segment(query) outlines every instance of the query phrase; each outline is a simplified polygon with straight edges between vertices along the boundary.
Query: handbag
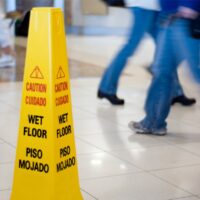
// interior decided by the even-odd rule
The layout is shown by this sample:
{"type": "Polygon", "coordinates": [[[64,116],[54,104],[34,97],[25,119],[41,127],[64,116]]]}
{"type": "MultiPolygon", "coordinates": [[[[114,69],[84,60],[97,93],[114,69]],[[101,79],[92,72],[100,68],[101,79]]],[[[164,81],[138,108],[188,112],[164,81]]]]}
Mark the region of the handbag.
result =
{"type": "Polygon", "coordinates": [[[116,7],[125,7],[125,3],[124,0],[102,0],[106,5],[116,7]]]}
{"type": "Polygon", "coordinates": [[[200,16],[196,19],[191,21],[191,33],[193,38],[200,39],[200,16]]]}
{"type": "Polygon", "coordinates": [[[20,36],[27,37],[28,35],[29,25],[30,15],[30,11],[27,11],[24,16],[23,18],[17,20],[15,24],[15,32],[16,36],[20,36]]]}

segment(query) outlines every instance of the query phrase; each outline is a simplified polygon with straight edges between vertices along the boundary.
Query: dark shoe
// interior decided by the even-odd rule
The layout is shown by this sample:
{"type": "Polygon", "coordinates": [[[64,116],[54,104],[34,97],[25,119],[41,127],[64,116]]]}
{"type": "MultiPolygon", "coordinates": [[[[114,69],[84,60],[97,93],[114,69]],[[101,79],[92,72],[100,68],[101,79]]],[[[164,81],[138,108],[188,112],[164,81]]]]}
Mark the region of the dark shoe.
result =
{"type": "Polygon", "coordinates": [[[184,106],[190,106],[196,103],[196,99],[192,98],[188,98],[184,95],[181,95],[172,99],[171,105],[174,105],[175,103],[179,103],[183,105],[184,106]]]}
{"type": "Polygon", "coordinates": [[[108,100],[111,104],[116,105],[124,105],[125,101],[123,99],[119,99],[116,95],[107,94],[103,92],[102,93],[99,89],[97,96],[99,97],[97,98],[103,99],[104,98],[108,100]]]}

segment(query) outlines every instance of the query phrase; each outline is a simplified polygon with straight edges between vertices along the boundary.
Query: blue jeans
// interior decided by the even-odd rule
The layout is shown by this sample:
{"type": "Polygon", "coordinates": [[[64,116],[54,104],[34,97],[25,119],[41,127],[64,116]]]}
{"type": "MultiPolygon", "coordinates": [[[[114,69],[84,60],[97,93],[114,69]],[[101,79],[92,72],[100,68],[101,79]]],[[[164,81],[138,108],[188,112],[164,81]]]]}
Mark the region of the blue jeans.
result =
{"type": "Polygon", "coordinates": [[[155,61],[156,68],[160,68],[155,73],[147,96],[145,108],[146,116],[141,122],[143,126],[151,130],[154,130],[167,127],[166,119],[170,111],[171,99],[173,95],[174,81],[174,76],[176,75],[177,67],[179,63],[182,58],[186,59],[190,67],[192,73],[197,82],[200,83],[200,78],[199,55],[199,41],[192,38],[190,34],[189,24],[189,20],[183,19],[177,19],[170,24],[168,24],[165,28],[161,28],[160,32],[158,37],[159,41],[157,48],[157,53],[155,61]]]}
{"type": "MultiPolygon", "coordinates": [[[[140,8],[132,7],[134,8],[130,8],[133,17],[135,22],[131,29],[131,32],[129,37],[125,45],[124,46],[115,57],[109,66],[105,71],[99,86],[99,90],[100,90],[105,93],[110,94],[116,94],[117,92],[119,79],[122,72],[125,67],[129,57],[133,54],[146,33],[150,34],[155,42],[156,44],[157,42],[157,33],[158,35],[157,23],[159,12],[140,8]]],[[[183,95],[183,90],[180,84],[178,77],[177,72],[174,74],[174,78],[173,97],[177,97],[178,96],[183,95]]],[[[160,69],[155,66],[153,66],[153,71],[156,71],[160,69]]]]}
{"type": "Polygon", "coordinates": [[[134,53],[142,39],[145,34],[145,33],[149,33],[153,38],[155,41],[156,35],[156,24],[157,18],[159,13],[157,11],[153,11],[134,7],[129,10],[132,12],[135,23],[131,29],[131,32],[127,42],[124,46],[119,52],[109,66],[104,73],[104,74],[100,83],[99,90],[100,90],[105,93],[110,94],[116,94],[117,92],[118,84],[120,76],[122,72],[125,67],[129,57],[134,53]]]}

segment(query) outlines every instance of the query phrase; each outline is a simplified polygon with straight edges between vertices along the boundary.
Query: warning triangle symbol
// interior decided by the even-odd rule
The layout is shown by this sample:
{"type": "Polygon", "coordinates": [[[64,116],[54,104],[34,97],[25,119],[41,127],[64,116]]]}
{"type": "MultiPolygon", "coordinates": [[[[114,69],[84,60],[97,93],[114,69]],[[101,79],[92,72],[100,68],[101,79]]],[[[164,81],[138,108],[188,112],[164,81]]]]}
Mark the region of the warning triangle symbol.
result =
{"type": "Polygon", "coordinates": [[[40,79],[44,79],[44,77],[39,67],[37,66],[36,66],[30,76],[32,78],[40,79]]]}
{"type": "Polygon", "coordinates": [[[61,66],[60,65],[57,75],[56,79],[57,78],[58,79],[66,77],[65,76],[65,74],[61,66]]]}

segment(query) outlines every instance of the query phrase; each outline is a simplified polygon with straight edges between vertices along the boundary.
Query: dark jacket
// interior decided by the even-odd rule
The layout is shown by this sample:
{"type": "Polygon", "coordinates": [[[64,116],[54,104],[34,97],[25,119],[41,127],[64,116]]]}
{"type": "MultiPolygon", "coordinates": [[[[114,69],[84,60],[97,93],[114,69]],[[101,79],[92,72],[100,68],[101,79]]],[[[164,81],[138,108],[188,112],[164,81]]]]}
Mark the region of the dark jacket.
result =
{"type": "Polygon", "coordinates": [[[200,12],[200,0],[160,0],[161,7],[162,11],[167,12],[176,12],[179,7],[182,6],[190,8],[195,10],[199,12],[200,12]]]}

